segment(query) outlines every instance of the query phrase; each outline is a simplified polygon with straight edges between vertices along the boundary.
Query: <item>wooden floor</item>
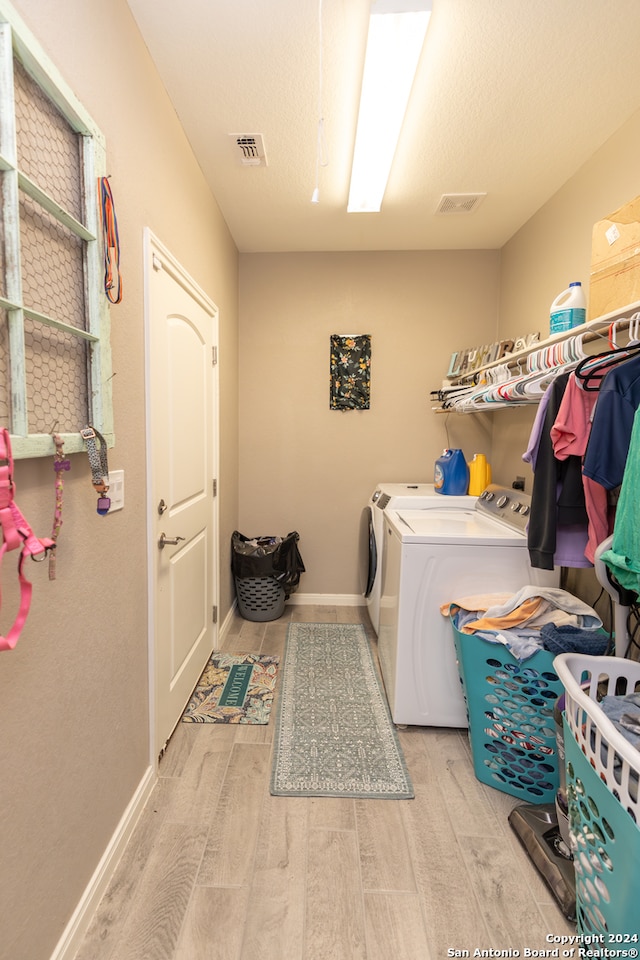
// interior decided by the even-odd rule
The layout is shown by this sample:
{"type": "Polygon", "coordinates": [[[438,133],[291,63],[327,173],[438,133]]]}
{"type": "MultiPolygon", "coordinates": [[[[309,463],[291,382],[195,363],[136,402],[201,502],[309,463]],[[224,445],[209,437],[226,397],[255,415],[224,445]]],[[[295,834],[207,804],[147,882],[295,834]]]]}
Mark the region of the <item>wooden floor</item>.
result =
{"type": "MultiPolygon", "coordinates": [[[[575,926],[567,922],[507,822],[508,813],[519,801],[480,783],[474,777],[466,732],[441,728],[408,728],[399,735],[417,796],[410,801],[272,797],[268,792],[273,721],[265,727],[180,723],[160,764],[159,780],[75,960],[422,960],[473,955],[475,950],[519,951],[552,949],[547,937],[575,933],[575,926]]],[[[288,606],[282,619],[261,625],[236,618],[223,646],[226,651],[282,655],[288,620],[357,622],[368,620],[364,611],[356,608],[288,606]]]]}

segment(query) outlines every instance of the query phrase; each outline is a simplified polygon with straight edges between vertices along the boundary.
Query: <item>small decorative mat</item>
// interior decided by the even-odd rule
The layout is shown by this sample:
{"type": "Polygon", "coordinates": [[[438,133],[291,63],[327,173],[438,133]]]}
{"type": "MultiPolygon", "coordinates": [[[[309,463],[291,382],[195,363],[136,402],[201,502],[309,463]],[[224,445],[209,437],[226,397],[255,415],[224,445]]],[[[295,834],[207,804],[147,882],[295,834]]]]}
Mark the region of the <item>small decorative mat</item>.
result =
{"type": "Polygon", "coordinates": [[[182,717],[183,722],[206,723],[268,724],[273,699],[278,669],[279,658],[249,654],[237,655],[214,653],[208,663],[182,717]]]}
{"type": "Polygon", "coordinates": [[[331,796],[369,798],[409,799],[415,794],[362,624],[310,623],[290,623],[288,630],[276,718],[271,794],[281,796],[331,796]]]}

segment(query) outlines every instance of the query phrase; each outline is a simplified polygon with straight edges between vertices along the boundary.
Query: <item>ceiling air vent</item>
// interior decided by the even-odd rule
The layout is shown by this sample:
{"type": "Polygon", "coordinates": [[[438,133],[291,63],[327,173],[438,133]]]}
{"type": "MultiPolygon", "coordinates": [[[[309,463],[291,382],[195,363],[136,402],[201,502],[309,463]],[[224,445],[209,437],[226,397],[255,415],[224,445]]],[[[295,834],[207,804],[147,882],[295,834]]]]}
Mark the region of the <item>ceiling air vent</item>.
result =
{"type": "Polygon", "coordinates": [[[236,155],[241,166],[267,166],[267,162],[262,135],[260,134],[231,134],[232,141],[234,142],[236,149],[236,155]]]}
{"type": "Polygon", "coordinates": [[[487,193],[465,193],[463,194],[443,194],[438,205],[436,212],[440,214],[469,214],[475,211],[478,206],[487,193]]]}

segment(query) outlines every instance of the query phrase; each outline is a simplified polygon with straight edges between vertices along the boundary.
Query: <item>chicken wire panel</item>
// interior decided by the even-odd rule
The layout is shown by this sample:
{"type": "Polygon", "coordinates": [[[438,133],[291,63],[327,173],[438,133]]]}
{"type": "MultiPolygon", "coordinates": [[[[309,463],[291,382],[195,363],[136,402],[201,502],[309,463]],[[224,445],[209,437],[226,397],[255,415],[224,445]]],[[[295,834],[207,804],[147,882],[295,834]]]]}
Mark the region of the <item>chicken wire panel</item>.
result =
{"type": "MultiPolygon", "coordinates": [[[[7,290],[6,285],[6,270],[5,247],[6,242],[4,226],[4,218],[0,215],[0,296],[6,297],[7,290]]],[[[4,212],[7,208],[7,199],[6,194],[7,172],[0,172],[0,207],[4,212]]]]}
{"type": "Polygon", "coordinates": [[[21,193],[20,201],[21,259],[23,296],[24,305],[82,330],[86,330],[86,321],[83,241],[68,230],[28,196],[21,193]]]}
{"type": "Polygon", "coordinates": [[[18,164],[19,169],[79,221],[83,223],[82,139],[18,61],[14,60],[15,112],[18,164]]]}
{"type": "Polygon", "coordinates": [[[8,322],[6,310],[0,310],[0,426],[10,427],[10,381],[8,365],[8,322]]]}
{"type": "Polygon", "coordinates": [[[51,327],[25,319],[25,363],[29,405],[29,433],[76,432],[86,423],[88,406],[87,351],[89,347],[85,340],[51,327]]]}

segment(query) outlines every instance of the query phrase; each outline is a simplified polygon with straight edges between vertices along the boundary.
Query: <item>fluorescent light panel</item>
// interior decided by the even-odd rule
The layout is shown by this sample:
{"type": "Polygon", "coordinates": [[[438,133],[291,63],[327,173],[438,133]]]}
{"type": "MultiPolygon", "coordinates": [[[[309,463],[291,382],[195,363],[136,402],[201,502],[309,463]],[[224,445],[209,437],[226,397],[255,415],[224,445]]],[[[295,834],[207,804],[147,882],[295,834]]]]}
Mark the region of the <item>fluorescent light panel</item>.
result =
{"type": "Polygon", "coordinates": [[[378,212],[381,206],[431,12],[431,0],[381,0],[373,4],[370,19],[347,212],[378,212]]]}

